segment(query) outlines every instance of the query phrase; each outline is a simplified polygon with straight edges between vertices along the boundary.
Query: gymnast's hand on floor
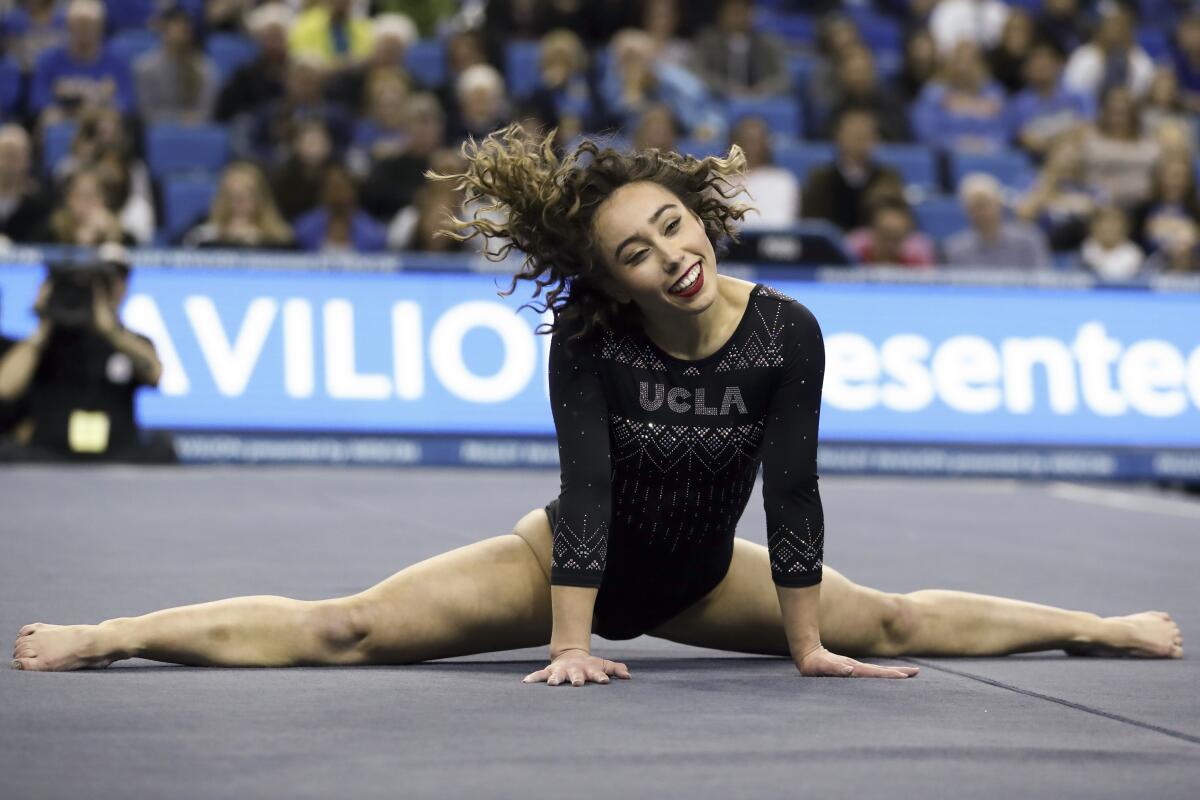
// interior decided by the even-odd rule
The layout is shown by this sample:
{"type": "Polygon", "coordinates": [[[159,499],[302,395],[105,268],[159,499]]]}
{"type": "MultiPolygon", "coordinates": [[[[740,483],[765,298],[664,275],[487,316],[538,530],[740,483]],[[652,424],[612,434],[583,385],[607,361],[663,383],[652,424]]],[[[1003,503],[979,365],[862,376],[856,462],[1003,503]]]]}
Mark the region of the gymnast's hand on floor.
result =
{"type": "Polygon", "coordinates": [[[545,668],[530,674],[523,679],[523,683],[533,683],[544,682],[552,687],[568,679],[573,686],[582,686],[589,681],[604,684],[609,683],[609,676],[615,676],[622,679],[631,679],[628,667],[624,663],[607,660],[591,655],[586,651],[578,649],[570,649],[562,652],[545,668]]]}
{"type": "Polygon", "coordinates": [[[802,656],[797,665],[802,675],[809,677],[859,677],[902,678],[915,677],[920,669],[916,667],[884,667],[862,663],[851,658],[831,653],[822,646],[818,646],[802,656]]]}

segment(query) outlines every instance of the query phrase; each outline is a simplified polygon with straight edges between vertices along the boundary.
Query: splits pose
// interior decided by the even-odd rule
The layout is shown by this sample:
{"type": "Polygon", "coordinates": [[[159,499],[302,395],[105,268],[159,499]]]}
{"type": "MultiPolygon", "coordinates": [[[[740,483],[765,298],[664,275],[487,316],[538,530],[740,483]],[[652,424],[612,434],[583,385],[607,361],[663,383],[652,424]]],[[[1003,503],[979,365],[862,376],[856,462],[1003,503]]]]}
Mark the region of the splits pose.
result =
{"type": "Polygon", "coordinates": [[[744,158],[735,146],[727,158],[696,159],[654,150],[627,155],[586,142],[561,159],[549,140],[512,127],[464,148],[468,165],[464,174],[437,177],[458,181],[477,210],[471,220],[454,220],[455,236],[498,244],[497,259],[514,247],[526,255],[517,278],[532,281],[553,314],[549,388],[561,459],[561,495],[518,521],[513,531],[425,560],[355,595],[313,602],[270,596],[236,597],[86,625],[27,624],[14,642],[13,667],[26,670],[94,669],[131,656],[204,667],[396,664],[549,644],[550,663],[524,681],[578,685],[631,677],[626,664],[591,654],[592,633],[617,641],[645,634],[687,644],[747,653],[789,656],[803,676],[914,677],[918,669],[865,664],[850,656],[981,656],[1056,649],[1080,655],[1182,656],[1182,636],[1169,615],[1158,610],[1110,618],[1005,598],[932,588],[899,595],[858,585],[822,563],[824,526],[815,463],[825,351],[818,322],[803,305],[768,288],[718,274],[714,243],[731,234],[748,207],[735,200],[744,158]],[[761,463],[769,547],[734,537],[761,463]]]}

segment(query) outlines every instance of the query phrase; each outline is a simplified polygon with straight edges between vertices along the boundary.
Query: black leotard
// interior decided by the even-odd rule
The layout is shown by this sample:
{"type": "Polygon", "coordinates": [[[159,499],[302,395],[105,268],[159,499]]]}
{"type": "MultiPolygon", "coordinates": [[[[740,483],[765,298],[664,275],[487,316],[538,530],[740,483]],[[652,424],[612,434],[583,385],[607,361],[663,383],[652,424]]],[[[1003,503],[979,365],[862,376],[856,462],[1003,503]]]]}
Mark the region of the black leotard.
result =
{"type": "Polygon", "coordinates": [[[804,587],[821,581],[824,529],[816,472],[816,449],[825,350],[816,319],[802,304],[758,284],[733,335],[716,353],[697,361],[675,359],[658,348],[639,330],[624,335],[602,330],[564,345],[563,336],[555,334],[550,350],[550,394],[561,460],[561,494],[548,508],[553,532],[551,584],[598,587],[593,631],[608,639],[630,639],[656,627],[699,600],[723,579],[731,562],[735,527],[750,497],[761,459],[772,579],[779,586],[804,587]]]}

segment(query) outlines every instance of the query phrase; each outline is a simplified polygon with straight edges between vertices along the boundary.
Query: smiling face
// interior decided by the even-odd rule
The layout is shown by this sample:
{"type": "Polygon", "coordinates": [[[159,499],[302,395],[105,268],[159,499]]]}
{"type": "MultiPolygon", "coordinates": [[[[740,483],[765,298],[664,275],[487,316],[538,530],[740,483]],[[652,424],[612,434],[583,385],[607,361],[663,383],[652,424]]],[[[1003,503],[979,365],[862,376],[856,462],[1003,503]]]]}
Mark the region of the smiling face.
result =
{"type": "Polygon", "coordinates": [[[712,244],[699,217],[692,213],[673,192],[656,183],[641,180],[618,188],[601,204],[594,218],[596,240],[606,272],[605,289],[620,302],[633,302],[644,316],[651,317],[679,313],[698,314],[709,308],[718,296],[716,260],[712,244]]]}

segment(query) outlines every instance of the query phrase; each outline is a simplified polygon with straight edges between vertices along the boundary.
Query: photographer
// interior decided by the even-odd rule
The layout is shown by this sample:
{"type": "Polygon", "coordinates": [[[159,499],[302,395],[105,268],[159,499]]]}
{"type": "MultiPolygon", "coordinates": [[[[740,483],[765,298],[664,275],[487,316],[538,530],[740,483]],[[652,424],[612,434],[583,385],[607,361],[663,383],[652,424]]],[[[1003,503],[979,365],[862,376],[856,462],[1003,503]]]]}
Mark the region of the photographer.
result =
{"type": "Polygon", "coordinates": [[[116,314],[127,289],[129,265],[122,247],[103,246],[98,262],[79,265],[51,265],[34,307],[40,321],[36,330],[0,357],[0,403],[25,398],[32,429],[24,457],[40,460],[62,458],[90,460],[174,461],[171,445],[161,441],[147,444],[140,439],[135,418],[134,398],[137,387],[158,385],[162,368],[151,340],[123,328],[116,314]]]}

